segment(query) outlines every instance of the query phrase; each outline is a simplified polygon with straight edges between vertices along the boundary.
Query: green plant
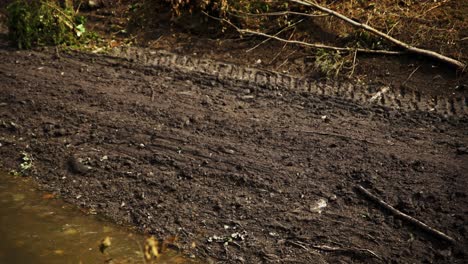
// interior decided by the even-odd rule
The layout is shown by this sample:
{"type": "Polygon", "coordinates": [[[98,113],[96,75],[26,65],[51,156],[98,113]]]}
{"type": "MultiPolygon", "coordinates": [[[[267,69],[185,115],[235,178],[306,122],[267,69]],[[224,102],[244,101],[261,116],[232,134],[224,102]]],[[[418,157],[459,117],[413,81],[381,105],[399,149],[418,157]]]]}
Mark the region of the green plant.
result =
{"type": "Polygon", "coordinates": [[[22,155],[21,160],[21,162],[19,166],[19,170],[11,170],[10,173],[16,176],[19,176],[24,175],[33,168],[33,160],[32,156],[28,153],[23,151],[21,154],[22,155]]]}
{"type": "Polygon", "coordinates": [[[333,76],[337,76],[342,68],[345,62],[345,58],[341,54],[339,51],[330,51],[322,49],[319,49],[316,53],[314,65],[317,70],[328,77],[333,76]]]}
{"type": "Polygon", "coordinates": [[[81,16],[76,15],[73,10],[63,9],[58,6],[52,1],[38,0],[16,0],[7,6],[9,35],[10,40],[14,42],[17,47],[21,49],[27,49],[34,46],[47,45],[62,45],[60,44],[70,45],[78,43],[83,39],[86,32],[85,25],[85,18],[81,16]]]}

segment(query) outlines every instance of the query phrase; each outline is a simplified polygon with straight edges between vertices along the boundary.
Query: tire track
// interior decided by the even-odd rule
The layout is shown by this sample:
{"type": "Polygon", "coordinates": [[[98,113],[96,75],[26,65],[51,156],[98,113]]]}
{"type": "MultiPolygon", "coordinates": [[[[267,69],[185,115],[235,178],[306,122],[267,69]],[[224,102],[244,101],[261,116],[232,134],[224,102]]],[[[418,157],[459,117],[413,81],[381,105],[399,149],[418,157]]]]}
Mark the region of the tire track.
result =
{"type": "Polygon", "coordinates": [[[455,98],[449,98],[425,95],[417,91],[409,91],[402,87],[397,89],[382,85],[371,84],[367,85],[356,85],[350,82],[339,82],[335,81],[319,82],[312,79],[302,78],[267,70],[262,70],[238,65],[171,53],[166,51],[160,51],[129,47],[122,47],[111,50],[111,55],[122,58],[148,66],[176,69],[182,72],[190,73],[194,72],[213,76],[221,82],[232,84],[252,85],[271,90],[279,90],[283,89],[310,93],[325,96],[336,97],[362,104],[375,104],[405,111],[419,111],[436,113],[446,116],[468,116],[468,99],[463,96],[455,98]]]}

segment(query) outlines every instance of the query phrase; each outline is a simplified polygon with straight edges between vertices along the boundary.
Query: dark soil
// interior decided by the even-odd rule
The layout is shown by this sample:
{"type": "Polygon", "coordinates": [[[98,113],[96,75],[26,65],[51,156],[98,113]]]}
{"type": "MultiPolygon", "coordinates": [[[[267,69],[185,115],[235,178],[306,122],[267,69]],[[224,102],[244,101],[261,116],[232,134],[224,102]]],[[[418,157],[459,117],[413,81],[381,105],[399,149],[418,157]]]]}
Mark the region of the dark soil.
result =
{"type": "Polygon", "coordinates": [[[223,263],[295,262],[300,263],[465,263],[468,246],[467,207],[468,136],[465,99],[457,103],[458,111],[426,111],[424,107],[395,109],[393,104],[362,104],[367,99],[341,96],[337,86],[317,83],[304,90],[272,85],[212,72],[164,62],[150,63],[150,58],[136,58],[138,54],[157,54],[144,50],[119,54],[129,59],[81,53],[56,53],[54,49],[15,51],[3,45],[0,49],[0,152],[3,170],[18,168],[23,150],[33,156],[34,169],[29,173],[46,189],[57,193],[66,200],[87,209],[93,209],[117,222],[131,225],[162,238],[176,234],[187,251],[192,241],[196,243],[195,254],[211,261],[223,263]],[[362,185],[398,209],[455,238],[458,244],[452,246],[383,210],[356,191],[356,185],[362,185]],[[314,207],[321,198],[328,204],[320,214],[314,207]],[[344,249],[328,251],[314,246],[325,246],[344,249]],[[322,87],[329,92],[317,92],[322,87]]]}
{"type": "MultiPolygon", "coordinates": [[[[255,56],[244,52],[256,44],[234,40],[219,42],[182,33],[171,34],[165,28],[153,35],[159,40],[143,43],[150,47],[172,51],[180,55],[145,49],[115,49],[111,55],[63,52],[47,48],[31,51],[17,51],[8,47],[4,41],[0,43],[0,165],[3,170],[19,169],[22,151],[32,155],[34,167],[27,175],[34,177],[44,188],[85,209],[95,211],[119,223],[128,224],[160,238],[177,235],[184,251],[218,263],[466,263],[468,243],[468,174],[468,108],[466,78],[436,63],[409,58],[359,57],[354,79],[325,82],[312,72],[306,55],[308,51],[271,43],[256,50],[255,56]],[[457,245],[451,245],[380,208],[355,189],[360,184],[398,209],[455,238],[457,245]],[[319,200],[328,205],[320,212],[315,208],[319,200]],[[190,249],[192,241],[198,246],[190,249]]],[[[112,14],[103,10],[96,17],[112,14]]]]}

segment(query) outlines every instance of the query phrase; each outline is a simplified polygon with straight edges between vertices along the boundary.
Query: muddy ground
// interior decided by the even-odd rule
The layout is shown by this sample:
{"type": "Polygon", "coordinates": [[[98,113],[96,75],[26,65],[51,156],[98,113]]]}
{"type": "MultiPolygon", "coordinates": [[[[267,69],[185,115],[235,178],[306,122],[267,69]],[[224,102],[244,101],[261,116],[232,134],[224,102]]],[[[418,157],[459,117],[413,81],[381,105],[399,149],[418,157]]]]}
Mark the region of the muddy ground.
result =
{"type": "Polygon", "coordinates": [[[140,49],[118,50],[107,56],[74,52],[66,53],[47,48],[31,51],[16,51],[2,42],[0,49],[0,163],[4,170],[18,169],[23,151],[33,156],[33,168],[27,175],[33,177],[47,190],[55,192],[69,202],[123,224],[129,224],[161,238],[178,235],[181,249],[216,263],[465,263],[467,258],[468,224],[468,128],[466,92],[436,96],[419,91],[407,92],[403,89],[389,89],[384,85],[357,85],[350,83],[323,83],[241,66],[140,49]],[[400,210],[455,238],[457,245],[451,245],[393,216],[356,191],[358,184],[363,186],[400,210]],[[319,210],[316,203],[327,204],[319,210]],[[198,247],[189,249],[192,241],[198,247]]]}

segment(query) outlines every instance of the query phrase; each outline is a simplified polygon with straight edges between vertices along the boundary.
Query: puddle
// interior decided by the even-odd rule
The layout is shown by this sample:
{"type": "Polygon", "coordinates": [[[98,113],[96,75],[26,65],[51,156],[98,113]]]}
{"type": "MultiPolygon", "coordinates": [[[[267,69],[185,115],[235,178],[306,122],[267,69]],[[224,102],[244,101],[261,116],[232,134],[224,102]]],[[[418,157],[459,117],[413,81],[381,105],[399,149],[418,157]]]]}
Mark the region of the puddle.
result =
{"type": "Polygon", "coordinates": [[[127,229],[104,221],[97,217],[84,214],[74,207],[54,198],[52,194],[46,194],[35,189],[33,185],[28,178],[16,177],[5,174],[0,174],[0,263],[45,264],[56,264],[121,263],[201,263],[198,261],[185,258],[175,251],[166,251],[156,262],[145,262],[142,250],[145,238],[141,235],[133,233],[127,229]],[[106,254],[102,254],[99,249],[101,242],[107,237],[111,237],[111,246],[105,250],[106,254]]]}

